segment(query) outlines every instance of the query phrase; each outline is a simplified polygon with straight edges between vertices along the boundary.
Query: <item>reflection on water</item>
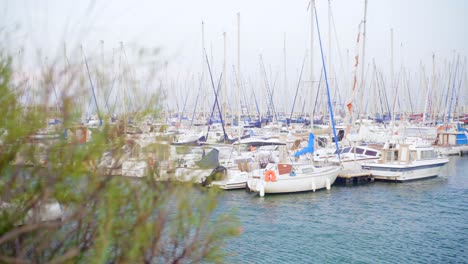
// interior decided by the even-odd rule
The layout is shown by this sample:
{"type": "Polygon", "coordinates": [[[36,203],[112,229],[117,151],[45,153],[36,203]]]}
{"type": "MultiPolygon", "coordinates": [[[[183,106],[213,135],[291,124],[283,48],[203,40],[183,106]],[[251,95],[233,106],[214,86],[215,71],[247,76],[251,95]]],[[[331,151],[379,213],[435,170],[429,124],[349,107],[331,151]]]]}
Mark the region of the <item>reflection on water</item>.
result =
{"type": "Polygon", "coordinates": [[[243,235],[228,242],[228,251],[233,254],[226,262],[245,263],[276,263],[280,262],[293,263],[354,262],[363,263],[464,262],[468,262],[468,251],[466,247],[468,240],[468,164],[468,157],[453,157],[448,165],[444,167],[439,177],[425,180],[402,183],[379,182],[355,186],[333,186],[330,191],[323,191],[278,195],[268,195],[262,198],[243,191],[226,192],[219,210],[224,211],[236,209],[243,225],[243,235]]]}

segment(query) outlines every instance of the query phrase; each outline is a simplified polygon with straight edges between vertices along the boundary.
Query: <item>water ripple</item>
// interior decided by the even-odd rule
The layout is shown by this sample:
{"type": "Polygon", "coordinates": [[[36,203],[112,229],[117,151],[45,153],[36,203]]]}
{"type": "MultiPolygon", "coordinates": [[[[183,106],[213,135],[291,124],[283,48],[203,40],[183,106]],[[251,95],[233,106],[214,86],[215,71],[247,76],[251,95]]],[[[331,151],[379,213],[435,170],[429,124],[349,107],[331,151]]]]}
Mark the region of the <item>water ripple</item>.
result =
{"type": "Polygon", "coordinates": [[[226,260],[230,263],[428,263],[468,263],[468,176],[464,172],[468,170],[468,157],[454,157],[438,178],[399,184],[378,182],[365,185],[348,187],[342,186],[333,186],[331,190],[295,194],[271,195],[262,198],[242,191],[228,192],[223,199],[220,211],[228,211],[235,207],[242,222],[243,232],[240,237],[228,241],[228,251],[234,255],[226,260]]]}

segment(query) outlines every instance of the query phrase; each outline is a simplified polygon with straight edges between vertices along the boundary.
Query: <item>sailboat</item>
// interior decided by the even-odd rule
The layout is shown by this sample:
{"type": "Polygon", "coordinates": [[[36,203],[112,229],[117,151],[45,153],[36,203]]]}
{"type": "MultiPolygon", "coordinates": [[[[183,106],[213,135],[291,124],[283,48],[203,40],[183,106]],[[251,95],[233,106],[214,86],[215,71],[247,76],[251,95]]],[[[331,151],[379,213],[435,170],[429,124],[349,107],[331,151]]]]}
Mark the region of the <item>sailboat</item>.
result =
{"type": "MultiPolygon", "coordinates": [[[[267,193],[285,193],[309,191],[314,191],[325,188],[329,190],[336,179],[341,170],[341,166],[337,166],[315,167],[312,163],[305,160],[298,163],[293,162],[290,158],[289,162],[284,160],[277,163],[269,163],[265,168],[255,170],[249,175],[249,179],[247,181],[247,185],[250,190],[258,193],[262,197],[267,193]]],[[[309,137],[309,142],[307,147],[295,154],[295,158],[299,158],[299,156],[306,155],[314,152],[314,135],[311,133],[309,137]]]]}

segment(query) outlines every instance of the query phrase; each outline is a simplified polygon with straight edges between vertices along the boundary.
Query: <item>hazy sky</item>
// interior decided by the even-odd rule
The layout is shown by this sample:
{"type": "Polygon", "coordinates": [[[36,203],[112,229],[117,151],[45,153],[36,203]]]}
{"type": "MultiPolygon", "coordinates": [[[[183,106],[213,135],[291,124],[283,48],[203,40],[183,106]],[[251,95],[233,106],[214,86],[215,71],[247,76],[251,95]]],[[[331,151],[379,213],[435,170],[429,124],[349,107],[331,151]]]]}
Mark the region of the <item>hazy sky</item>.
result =
{"type": "MultiPolygon", "coordinates": [[[[310,14],[307,10],[308,0],[257,0],[217,0],[203,0],[199,1],[179,0],[168,1],[152,0],[127,1],[121,0],[105,1],[41,0],[1,0],[0,5],[1,27],[4,32],[13,32],[10,47],[14,49],[23,47],[28,51],[41,49],[45,56],[58,56],[63,54],[63,42],[70,46],[83,44],[87,51],[99,54],[101,47],[100,40],[104,41],[104,52],[108,57],[114,48],[118,48],[121,40],[127,47],[135,43],[140,46],[161,48],[161,60],[168,60],[171,69],[185,76],[199,72],[202,64],[201,43],[201,21],[205,22],[205,43],[209,58],[213,57],[215,70],[219,73],[222,69],[223,55],[223,31],[227,34],[227,54],[228,76],[232,76],[232,67],[237,64],[237,13],[241,13],[241,70],[244,76],[254,76],[259,74],[259,55],[262,54],[268,72],[283,74],[283,53],[284,35],[286,35],[286,45],[288,78],[292,85],[296,82],[303,58],[310,45],[310,14]]],[[[390,68],[390,27],[394,32],[394,44],[395,72],[401,67],[409,68],[414,72],[418,71],[421,60],[429,69],[433,52],[440,66],[445,59],[452,60],[456,51],[464,59],[468,52],[468,0],[368,0],[366,58],[367,64],[375,58],[377,66],[386,71],[390,68]]],[[[352,72],[352,58],[355,54],[357,30],[364,13],[364,0],[331,0],[334,25],[332,35],[332,62],[336,72],[341,72],[338,65],[345,65],[345,75],[352,72]]],[[[329,53],[328,0],[317,0],[316,4],[325,54],[329,53]]],[[[320,67],[317,33],[315,29],[314,51],[316,76],[320,67]]]]}

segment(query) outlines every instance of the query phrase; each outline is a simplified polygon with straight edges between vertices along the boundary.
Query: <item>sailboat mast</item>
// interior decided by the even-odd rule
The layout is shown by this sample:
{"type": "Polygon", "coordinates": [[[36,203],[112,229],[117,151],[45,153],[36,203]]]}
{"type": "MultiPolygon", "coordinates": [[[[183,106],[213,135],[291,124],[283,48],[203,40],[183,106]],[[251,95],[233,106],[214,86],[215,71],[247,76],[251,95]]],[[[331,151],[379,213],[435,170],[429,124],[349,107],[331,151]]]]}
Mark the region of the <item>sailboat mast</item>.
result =
{"type": "MultiPolygon", "coordinates": [[[[283,98],[288,98],[288,97],[287,90],[288,92],[287,86],[288,88],[287,81],[287,73],[286,56],[286,33],[284,33],[284,43],[283,47],[284,59],[284,89],[285,97],[283,98]]],[[[284,108],[284,105],[283,106],[284,108]]]]}
{"type": "MultiPolygon", "coordinates": [[[[363,95],[364,83],[365,63],[365,59],[366,39],[366,30],[367,10],[367,0],[365,0],[364,12],[363,29],[363,44],[362,55],[361,72],[360,93],[360,107],[358,113],[361,113],[361,112],[363,108],[363,95]]],[[[357,117],[361,120],[361,114],[357,117]]]]}
{"type": "Polygon", "coordinates": [[[201,83],[202,95],[202,109],[201,107],[203,119],[204,120],[206,121],[206,115],[205,117],[206,111],[205,107],[206,101],[206,92],[204,87],[204,83],[205,59],[205,44],[204,27],[204,23],[203,20],[201,24],[202,42],[202,53],[201,51],[202,57],[202,61],[201,59],[202,65],[201,83]]]}
{"type": "Polygon", "coordinates": [[[223,72],[223,105],[222,109],[223,113],[222,114],[224,118],[224,120],[227,120],[226,110],[227,96],[227,83],[226,78],[227,74],[226,65],[226,42],[226,32],[223,32],[224,48],[224,53],[223,72]]]}
{"type": "MultiPolygon", "coordinates": [[[[238,74],[237,72],[238,84],[238,90],[237,88],[238,93],[237,97],[238,101],[238,137],[240,141],[241,131],[241,122],[240,124],[241,117],[240,119],[241,111],[241,99],[240,101],[241,96],[241,92],[240,83],[242,79],[241,80],[240,65],[241,61],[240,60],[240,13],[237,13],[238,33],[238,61],[237,68],[238,74]]],[[[240,150],[240,143],[239,145],[239,152],[240,150]]]]}
{"type": "MultiPolygon", "coordinates": [[[[123,94],[124,100],[123,104],[124,110],[123,109],[124,128],[124,132],[128,131],[127,130],[127,122],[128,124],[127,117],[127,98],[126,85],[127,84],[123,85],[123,94]]],[[[121,51],[125,58],[125,56],[124,47],[123,42],[120,42],[121,47],[121,51]]],[[[127,65],[128,67],[128,64],[127,65]]],[[[125,73],[125,70],[124,71],[125,73]]]]}
{"type": "MultiPolygon", "coordinates": [[[[391,62],[390,69],[390,87],[392,94],[393,92],[394,99],[396,96],[394,86],[394,58],[393,39],[393,28],[391,28],[390,31],[390,50],[391,55],[390,64],[391,62]]],[[[392,112],[392,120],[394,120],[393,117],[394,112],[393,114],[392,112]]]]}
{"type": "MultiPolygon", "coordinates": [[[[311,4],[310,8],[311,14],[310,12],[311,22],[311,26],[310,45],[310,87],[311,91],[313,91],[314,81],[314,76],[313,49],[314,29],[314,17],[315,11],[314,13],[315,7],[315,0],[311,0],[310,4],[311,4]]],[[[314,119],[314,111],[312,111],[310,115],[311,128],[313,129],[314,119]]],[[[314,102],[315,105],[318,102],[314,102]]]]}
{"type": "Polygon", "coordinates": [[[331,16],[332,18],[331,11],[331,0],[328,0],[328,36],[329,34],[328,48],[329,74],[329,80],[330,87],[333,87],[333,81],[332,83],[333,77],[332,79],[333,74],[332,59],[332,35],[331,16]]]}

